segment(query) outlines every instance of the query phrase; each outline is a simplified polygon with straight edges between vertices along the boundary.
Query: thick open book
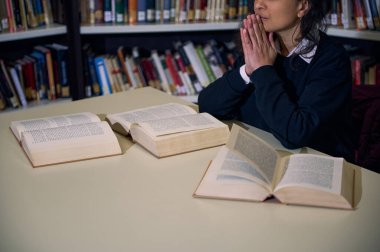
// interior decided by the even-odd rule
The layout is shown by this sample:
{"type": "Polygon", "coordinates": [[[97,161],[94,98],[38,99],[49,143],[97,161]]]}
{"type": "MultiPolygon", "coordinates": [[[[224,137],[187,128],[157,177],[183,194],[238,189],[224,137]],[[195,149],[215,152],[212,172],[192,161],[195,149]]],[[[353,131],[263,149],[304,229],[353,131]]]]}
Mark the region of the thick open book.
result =
{"type": "Polygon", "coordinates": [[[159,105],[116,114],[107,115],[106,119],[114,130],[125,135],[130,134],[133,140],[138,143],[158,157],[163,157],[225,144],[229,137],[229,127],[207,113],[198,113],[193,109],[188,106],[174,103],[167,104],[159,105]]]}
{"type": "Polygon", "coordinates": [[[17,139],[34,167],[67,162],[108,156],[121,154],[121,149],[118,141],[114,133],[107,122],[102,122],[98,116],[91,113],[86,112],[84,113],[71,114],[58,116],[11,122],[10,128],[17,139]]]}
{"type": "Polygon", "coordinates": [[[237,125],[233,125],[230,138],[226,146],[221,147],[217,155],[212,161],[200,183],[194,193],[194,197],[214,198],[253,201],[263,201],[273,196],[282,203],[348,209],[352,209],[354,205],[354,170],[348,166],[343,158],[336,158],[324,155],[308,154],[292,154],[282,155],[261,139],[237,125]]]}

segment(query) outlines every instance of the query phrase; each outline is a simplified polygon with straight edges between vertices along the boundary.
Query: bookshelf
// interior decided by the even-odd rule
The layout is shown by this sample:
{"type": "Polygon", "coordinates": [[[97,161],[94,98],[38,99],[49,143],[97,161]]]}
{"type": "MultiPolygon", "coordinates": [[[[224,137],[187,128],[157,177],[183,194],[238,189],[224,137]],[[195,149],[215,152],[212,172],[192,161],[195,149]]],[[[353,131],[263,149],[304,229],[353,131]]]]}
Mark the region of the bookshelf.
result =
{"type": "Polygon", "coordinates": [[[37,28],[32,29],[20,32],[4,33],[0,33],[0,43],[3,42],[8,42],[27,39],[31,39],[44,37],[60,35],[63,35],[67,33],[67,30],[65,25],[55,24],[53,24],[48,26],[37,28]]]}

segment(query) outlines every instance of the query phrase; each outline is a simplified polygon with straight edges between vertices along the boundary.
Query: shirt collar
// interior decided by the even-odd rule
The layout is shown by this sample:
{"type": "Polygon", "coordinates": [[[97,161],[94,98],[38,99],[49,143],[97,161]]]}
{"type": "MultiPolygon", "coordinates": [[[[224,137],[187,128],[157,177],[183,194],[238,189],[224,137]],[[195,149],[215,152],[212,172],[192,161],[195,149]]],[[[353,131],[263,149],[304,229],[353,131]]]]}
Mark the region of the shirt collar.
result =
{"type": "MultiPolygon", "coordinates": [[[[304,38],[301,42],[297,44],[297,46],[285,57],[290,57],[294,54],[298,54],[300,52],[307,46],[310,41],[308,39],[304,38]]],[[[301,54],[299,55],[301,59],[302,59],[307,63],[309,64],[312,60],[315,54],[317,49],[317,45],[315,45],[312,50],[305,54],[301,54]]],[[[276,46],[279,52],[279,43],[277,39],[276,44],[276,46]]]]}

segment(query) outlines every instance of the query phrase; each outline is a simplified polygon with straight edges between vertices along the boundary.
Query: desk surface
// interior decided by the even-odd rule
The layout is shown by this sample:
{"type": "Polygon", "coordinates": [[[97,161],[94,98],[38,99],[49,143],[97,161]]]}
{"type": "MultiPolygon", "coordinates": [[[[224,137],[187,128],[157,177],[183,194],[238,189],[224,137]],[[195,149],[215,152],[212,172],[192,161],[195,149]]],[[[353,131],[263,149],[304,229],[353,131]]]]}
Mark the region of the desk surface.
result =
{"type": "MultiPolygon", "coordinates": [[[[14,252],[102,251],[279,251],[380,251],[380,175],[362,168],[363,194],[360,203],[354,211],[283,205],[274,203],[256,203],[192,198],[192,194],[210,161],[218,151],[218,147],[160,159],[155,158],[137,145],[133,145],[123,155],[38,168],[32,168],[9,128],[10,121],[68,113],[88,111],[99,113],[116,113],[139,107],[174,101],[186,103],[179,99],[148,88],[113,95],[60,104],[0,115],[0,251],[14,252]]],[[[275,145],[276,141],[268,134],[257,131],[275,145]]]]}

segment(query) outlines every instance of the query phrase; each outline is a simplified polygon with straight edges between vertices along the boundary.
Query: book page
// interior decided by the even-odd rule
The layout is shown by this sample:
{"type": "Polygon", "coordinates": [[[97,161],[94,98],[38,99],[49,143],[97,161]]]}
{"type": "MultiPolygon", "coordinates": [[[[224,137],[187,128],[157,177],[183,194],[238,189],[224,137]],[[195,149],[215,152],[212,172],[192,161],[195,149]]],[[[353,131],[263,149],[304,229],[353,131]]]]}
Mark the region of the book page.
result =
{"type": "Polygon", "coordinates": [[[142,127],[150,136],[154,137],[176,133],[180,132],[184,132],[197,130],[210,128],[221,127],[225,127],[225,124],[215,118],[207,113],[199,113],[201,114],[186,115],[169,118],[156,120],[152,120],[138,123],[138,125],[142,127]]]}
{"type": "Polygon", "coordinates": [[[20,141],[21,136],[22,132],[27,131],[59,127],[64,126],[81,124],[95,122],[100,122],[100,118],[96,115],[88,112],[83,112],[85,113],[80,113],[63,115],[50,117],[41,118],[11,122],[11,131],[15,134],[16,138],[20,141]]]}
{"type": "Polygon", "coordinates": [[[264,182],[265,180],[257,170],[251,163],[247,162],[238,155],[224,146],[222,146],[206,172],[194,194],[195,197],[202,197],[234,199],[251,200],[255,200],[262,201],[270,195],[269,191],[270,191],[269,185],[264,182]]]}
{"type": "Polygon", "coordinates": [[[161,119],[190,114],[194,114],[198,113],[188,106],[180,104],[174,103],[168,103],[166,104],[149,107],[120,113],[107,115],[107,119],[109,120],[111,124],[119,123],[125,128],[128,133],[131,125],[131,124],[145,121],[157,119],[161,119]]]}
{"type": "Polygon", "coordinates": [[[295,154],[290,156],[285,173],[283,177],[276,188],[276,190],[289,186],[300,186],[332,192],[340,194],[341,190],[341,186],[343,163],[343,158],[338,158],[309,154],[295,154]]]}
{"type": "Polygon", "coordinates": [[[276,165],[279,158],[277,152],[271,146],[267,144],[262,140],[258,138],[251,133],[247,131],[235,124],[234,124],[231,131],[231,136],[229,141],[227,144],[228,147],[238,153],[251,162],[257,166],[259,170],[263,175],[267,181],[272,181],[274,176],[276,165]]]}
{"type": "Polygon", "coordinates": [[[244,183],[248,182],[248,183],[253,181],[262,185],[268,187],[268,182],[264,176],[260,173],[257,166],[254,166],[250,163],[243,159],[237,154],[225,147],[222,147],[226,149],[224,159],[222,164],[216,176],[216,180],[223,182],[235,182],[240,183],[240,182],[244,183]]]}
{"type": "Polygon", "coordinates": [[[120,146],[115,135],[107,122],[97,122],[93,123],[64,126],[60,127],[29,131],[22,132],[22,145],[25,151],[34,165],[57,163],[82,159],[86,159],[101,156],[120,154],[121,152],[120,146]]]}

